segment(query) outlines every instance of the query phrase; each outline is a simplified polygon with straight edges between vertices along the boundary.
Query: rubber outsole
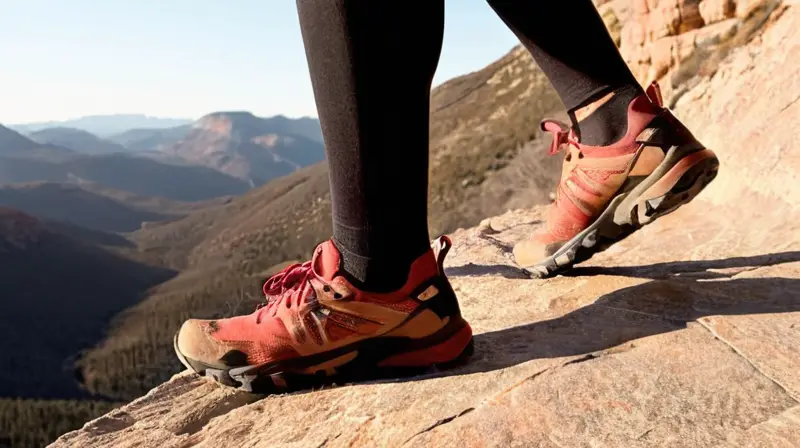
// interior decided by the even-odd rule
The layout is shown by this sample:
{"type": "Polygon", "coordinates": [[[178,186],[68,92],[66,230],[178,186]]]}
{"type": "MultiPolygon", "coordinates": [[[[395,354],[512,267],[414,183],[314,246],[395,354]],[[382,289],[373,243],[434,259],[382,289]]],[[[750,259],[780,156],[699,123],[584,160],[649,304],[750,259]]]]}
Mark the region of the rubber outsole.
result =
{"type": "Polygon", "coordinates": [[[316,388],[328,385],[411,377],[454,368],[464,364],[473,355],[474,347],[471,328],[464,319],[458,319],[431,336],[419,339],[392,337],[380,337],[364,340],[345,347],[314,355],[266,364],[219,369],[187,357],[179,350],[177,333],[174,338],[174,350],[181,363],[201,376],[206,376],[223,385],[258,394],[268,394],[285,393],[316,388]],[[446,361],[414,366],[381,366],[382,362],[407,354],[424,351],[457,338],[468,341],[457,355],[446,361]]]}
{"type": "Polygon", "coordinates": [[[665,173],[660,173],[644,185],[643,191],[632,190],[614,197],[602,214],[588,227],[559,248],[553,255],[532,266],[522,266],[523,271],[532,278],[550,278],[566,271],[575,264],[588,260],[595,254],[626,238],[637,230],[674,211],[693,200],[718,175],[719,161],[711,150],[703,149],[687,155],[671,165],[665,173]],[[669,176],[673,171],[677,171],[677,175],[669,176]],[[683,162],[688,166],[680,166],[683,162]]]}

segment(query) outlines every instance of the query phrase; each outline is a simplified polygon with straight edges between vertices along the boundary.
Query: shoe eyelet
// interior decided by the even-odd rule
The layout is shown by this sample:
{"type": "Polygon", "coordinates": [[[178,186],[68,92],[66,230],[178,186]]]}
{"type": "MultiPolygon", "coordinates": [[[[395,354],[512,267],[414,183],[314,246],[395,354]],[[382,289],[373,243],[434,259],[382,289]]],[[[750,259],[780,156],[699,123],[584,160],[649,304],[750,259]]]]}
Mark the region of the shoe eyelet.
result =
{"type": "Polygon", "coordinates": [[[578,158],[581,159],[585,158],[584,157],[584,154],[581,152],[578,153],[578,158]]]}
{"type": "Polygon", "coordinates": [[[339,293],[337,292],[333,294],[333,298],[339,300],[337,299],[341,299],[343,296],[339,293]]]}
{"type": "Polygon", "coordinates": [[[328,285],[324,285],[323,287],[323,291],[327,293],[331,291],[331,287],[328,285]]]}
{"type": "Polygon", "coordinates": [[[571,153],[568,153],[565,158],[566,163],[571,161],[571,153]]]}

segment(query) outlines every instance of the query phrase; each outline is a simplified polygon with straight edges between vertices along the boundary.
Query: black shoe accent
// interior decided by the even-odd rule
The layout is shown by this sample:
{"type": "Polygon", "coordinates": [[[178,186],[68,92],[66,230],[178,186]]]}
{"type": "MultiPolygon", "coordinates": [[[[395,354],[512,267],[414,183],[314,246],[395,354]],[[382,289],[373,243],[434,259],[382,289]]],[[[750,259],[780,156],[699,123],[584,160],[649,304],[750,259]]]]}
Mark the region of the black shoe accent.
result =
{"type": "Polygon", "coordinates": [[[239,350],[230,350],[218,360],[227,366],[231,367],[235,367],[247,365],[247,354],[239,350]]]}

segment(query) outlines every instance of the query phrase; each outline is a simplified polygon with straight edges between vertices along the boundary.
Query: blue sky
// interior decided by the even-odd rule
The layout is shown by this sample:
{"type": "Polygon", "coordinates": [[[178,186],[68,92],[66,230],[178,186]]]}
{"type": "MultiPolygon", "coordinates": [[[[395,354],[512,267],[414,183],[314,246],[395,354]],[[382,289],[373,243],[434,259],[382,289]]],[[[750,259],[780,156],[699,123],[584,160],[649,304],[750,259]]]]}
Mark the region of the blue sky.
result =
{"type": "MultiPolygon", "coordinates": [[[[0,123],[10,124],[35,121],[59,120],[94,114],[143,113],[154,116],[195,118],[216,110],[249,110],[259,115],[317,116],[293,0],[134,0],[25,0],[3,2],[0,20],[0,123]]],[[[434,83],[438,84],[452,77],[478,69],[506,53],[517,41],[483,0],[446,0],[446,26],[443,53],[434,83]]]]}

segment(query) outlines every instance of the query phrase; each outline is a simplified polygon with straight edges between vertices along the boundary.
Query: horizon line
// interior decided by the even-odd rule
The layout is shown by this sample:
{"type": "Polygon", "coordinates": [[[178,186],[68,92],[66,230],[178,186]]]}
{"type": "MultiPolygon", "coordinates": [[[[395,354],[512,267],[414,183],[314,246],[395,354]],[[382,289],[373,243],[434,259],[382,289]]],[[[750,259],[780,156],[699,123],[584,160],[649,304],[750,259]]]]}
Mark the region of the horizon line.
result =
{"type": "Polygon", "coordinates": [[[290,119],[312,119],[319,120],[318,116],[305,114],[305,115],[292,116],[281,113],[266,116],[257,114],[248,110],[219,110],[212,112],[206,113],[196,118],[185,117],[150,115],[143,113],[120,113],[96,114],[86,115],[62,119],[55,119],[35,121],[17,122],[5,122],[4,126],[26,126],[33,125],[56,124],[90,118],[111,117],[122,117],[126,116],[133,117],[140,117],[165,120],[185,120],[194,122],[210,115],[224,113],[249,113],[254,116],[260,118],[269,118],[282,117],[290,119]]]}

